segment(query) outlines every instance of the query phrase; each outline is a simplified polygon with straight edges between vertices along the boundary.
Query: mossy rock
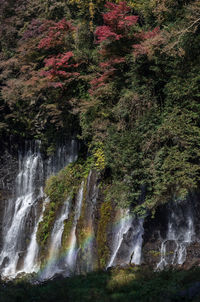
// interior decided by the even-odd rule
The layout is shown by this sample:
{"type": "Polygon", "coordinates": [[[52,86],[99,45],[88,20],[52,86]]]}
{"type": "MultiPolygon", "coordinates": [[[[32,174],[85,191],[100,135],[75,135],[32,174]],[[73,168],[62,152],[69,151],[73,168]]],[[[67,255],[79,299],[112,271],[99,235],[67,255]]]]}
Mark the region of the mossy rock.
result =
{"type": "Polygon", "coordinates": [[[63,252],[67,250],[65,249],[68,249],[70,242],[70,235],[73,225],[74,220],[74,216],[75,214],[73,208],[70,212],[70,214],[68,218],[64,223],[64,229],[62,237],[62,250],[63,252]]]}
{"type": "Polygon", "coordinates": [[[48,240],[50,236],[51,232],[59,210],[68,197],[73,198],[77,192],[83,177],[83,166],[79,163],[74,163],[69,165],[63,169],[56,175],[52,176],[47,180],[45,188],[45,192],[49,199],[49,203],[47,204],[44,212],[42,221],[39,224],[37,235],[37,240],[39,244],[43,251],[45,250],[45,246],[48,244],[48,240]]]}
{"type": "Polygon", "coordinates": [[[99,267],[104,269],[108,261],[110,254],[110,250],[108,246],[108,230],[112,222],[113,205],[111,201],[109,200],[102,203],[100,209],[100,219],[98,224],[97,235],[97,245],[98,249],[99,267]]]}
{"type": "Polygon", "coordinates": [[[62,205],[60,202],[56,203],[50,201],[46,206],[43,216],[43,218],[41,222],[39,224],[37,234],[37,241],[39,244],[41,248],[41,253],[42,259],[44,255],[46,250],[48,249],[48,243],[51,232],[53,228],[57,213],[62,205]]]}

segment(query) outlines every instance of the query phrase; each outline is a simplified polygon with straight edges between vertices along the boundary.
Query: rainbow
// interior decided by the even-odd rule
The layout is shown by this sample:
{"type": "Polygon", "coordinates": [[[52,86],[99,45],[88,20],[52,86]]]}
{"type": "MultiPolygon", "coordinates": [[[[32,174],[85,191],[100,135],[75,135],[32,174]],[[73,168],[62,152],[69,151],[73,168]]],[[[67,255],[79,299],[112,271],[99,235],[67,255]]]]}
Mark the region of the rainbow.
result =
{"type": "MultiPolygon", "coordinates": [[[[68,257],[70,253],[75,253],[77,256],[77,254],[80,249],[84,251],[91,247],[91,245],[94,239],[94,233],[92,228],[90,227],[89,227],[86,229],[84,241],[82,242],[80,247],[76,246],[78,245],[76,244],[73,249],[72,244],[72,231],[70,235],[71,238],[69,238],[67,246],[63,249],[62,247],[60,250],[61,251],[52,252],[50,250],[48,259],[46,262],[37,273],[37,277],[40,279],[41,279],[44,273],[49,269],[54,266],[56,266],[56,264],[62,261],[64,262],[68,262],[66,260],[68,257]]],[[[70,271],[73,273],[72,269],[70,267],[70,263],[69,266],[69,273],[70,271]]]]}
{"type": "MultiPolygon", "coordinates": [[[[37,274],[39,278],[43,275],[43,273],[60,262],[60,261],[67,262],[66,259],[68,258],[69,254],[73,252],[77,256],[79,250],[86,251],[90,248],[95,238],[94,233],[94,231],[92,227],[92,223],[91,221],[87,224],[89,224],[84,231],[84,240],[79,247],[76,243],[73,249],[72,246],[72,230],[68,241],[68,242],[67,246],[63,249],[61,247],[60,251],[52,252],[50,250],[48,259],[46,262],[38,272],[37,274]]],[[[130,220],[130,216],[127,211],[119,209],[116,213],[114,220],[112,223],[113,230],[118,230],[122,222],[122,221],[126,223],[130,220]]],[[[69,264],[69,271],[73,272],[69,264]]]]}

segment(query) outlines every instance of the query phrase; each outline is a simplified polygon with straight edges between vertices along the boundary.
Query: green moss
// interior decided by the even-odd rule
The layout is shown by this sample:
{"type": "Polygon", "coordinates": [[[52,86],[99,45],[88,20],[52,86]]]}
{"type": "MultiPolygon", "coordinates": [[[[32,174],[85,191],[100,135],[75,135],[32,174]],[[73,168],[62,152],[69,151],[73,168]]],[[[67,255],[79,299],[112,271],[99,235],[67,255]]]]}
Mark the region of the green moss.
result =
{"type": "Polygon", "coordinates": [[[161,252],[159,251],[154,250],[150,250],[149,252],[153,257],[157,257],[161,255],[161,252]]]}
{"type": "Polygon", "coordinates": [[[77,192],[82,180],[85,176],[84,165],[79,162],[77,162],[67,166],[63,169],[56,175],[49,178],[46,183],[45,190],[46,195],[48,196],[50,201],[47,205],[44,212],[43,219],[39,224],[37,235],[37,240],[40,246],[44,249],[47,243],[53,227],[56,217],[58,211],[62,205],[64,201],[66,201],[68,197],[74,198],[77,192]]]}
{"type": "MultiPolygon", "coordinates": [[[[43,251],[44,252],[54,224],[57,214],[64,201],[69,197],[73,202],[83,179],[85,182],[84,197],[83,204],[83,208],[81,214],[80,220],[78,224],[78,242],[82,245],[88,233],[87,227],[83,227],[83,224],[85,209],[86,206],[84,201],[85,199],[87,187],[86,186],[86,180],[88,176],[89,172],[95,165],[96,158],[93,154],[84,161],[80,159],[76,162],[69,165],[63,169],[56,175],[52,176],[47,180],[45,188],[45,192],[49,199],[50,200],[46,207],[44,212],[43,219],[39,224],[37,235],[37,240],[43,251]]],[[[63,240],[66,241],[69,235],[73,221],[74,214],[70,213],[70,218],[66,221],[65,226],[63,240]]],[[[98,165],[100,165],[100,160],[102,167],[102,162],[99,158],[98,165]]],[[[63,243],[65,248],[66,243],[63,243]]]]}
{"type": "Polygon", "coordinates": [[[84,167],[80,162],[76,162],[76,163],[71,164],[66,167],[63,169],[55,176],[50,177],[47,181],[45,189],[45,192],[50,199],[51,201],[58,202],[63,202],[66,198],[68,196],[72,196],[72,197],[77,193],[78,189],[83,177],[84,177],[84,167]]]}
{"type": "Polygon", "coordinates": [[[43,219],[39,224],[37,234],[37,240],[41,247],[41,254],[43,255],[45,253],[48,241],[48,239],[52,230],[55,221],[56,215],[56,214],[61,204],[59,203],[49,202],[46,207],[44,212],[43,219]]]}
{"type": "Polygon", "coordinates": [[[104,268],[105,267],[107,262],[110,255],[110,251],[108,245],[108,237],[107,239],[108,232],[108,228],[112,220],[113,207],[112,202],[108,200],[108,201],[103,202],[100,209],[100,219],[98,225],[97,236],[98,256],[99,260],[99,264],[100,268],[104,268]]]}
{"type": "Polygon", "coordinates": [[[66,221],[64,223],[64,228],[62,238],[62,248],[64,252],[69,245],[70,235],[72,229],[74,218],[74,214],[75,214],[73,210],[71,212],[70,210],[70,215],[66,221]]]}

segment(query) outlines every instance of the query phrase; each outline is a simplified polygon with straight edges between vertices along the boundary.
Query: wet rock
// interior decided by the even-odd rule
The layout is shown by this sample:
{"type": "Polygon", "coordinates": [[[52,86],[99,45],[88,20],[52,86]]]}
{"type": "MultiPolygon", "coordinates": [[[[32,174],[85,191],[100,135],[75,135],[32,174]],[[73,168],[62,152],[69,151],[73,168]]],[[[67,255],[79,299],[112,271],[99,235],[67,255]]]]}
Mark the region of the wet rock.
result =
{"type": "Polygon", "coordinates": [[[22,251],[18,253],[18,258],[19,256],[18,260],[17,265],[17,270],[19,271],[23,268],[25,253],[25,251],[22,251]]]}
{"type": "Polygon", "coordinates": [[[7,257],[5,257],[0,267],[0,269],[1,269],[9,263],[9,258],[7,257]]]}
{"type": "Polygon", "coordinates": [[[161,256],[160,249],[161,244],[161,240],[154,240],[156,241],[147,242],[144,244],[143,249],[143,260],[142,262],[146,264],[151,265],[154,267],[156,266],[159,261],[161,256]]]}
{"type": "Polygon", "coordinates": [[[196,242],[192,242],[187,248],[187,255],[186,260],[183,265],[183,269],[189,270],[190,269],[196,266],[200,266],[200,242],[198,241],[194,241],[196,242]]]}
{"type": "Polygon", "coordinates": [[[162,268],[166,266],[174,266],[179,267],[182,265],[186,268],[192,267],[195,258],[195,263],[198,263],[200,259],[200,251],[199,234],[200,227],[199,223],[200,211],[200,195],[196,193],[188,196],[187,200],[183,201],[172,202],[166,205],[160,206],[154,218],[149,216],[146,220],[144,224],[143,260],[145,264],[153,264],[155,268],[161,259],[163,259],[162,268]]]}
{"type": "Polygon", "coordinates": [[[18,171],[18,162],[15,154],[11,154],[6,148],[5,150],[1,150],[0,159],[0,250],[2,246],[2,225],[5,207],[8,200],[12,197],[15,179],[18,171]]]}

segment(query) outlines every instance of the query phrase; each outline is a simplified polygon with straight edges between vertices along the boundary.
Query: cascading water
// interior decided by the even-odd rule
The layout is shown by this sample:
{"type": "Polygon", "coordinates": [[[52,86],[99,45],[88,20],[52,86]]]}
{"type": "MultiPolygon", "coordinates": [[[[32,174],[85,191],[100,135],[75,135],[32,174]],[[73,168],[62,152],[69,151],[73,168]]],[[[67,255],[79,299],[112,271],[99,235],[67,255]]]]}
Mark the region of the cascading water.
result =
{"type": "Polygon", "coordinates": [[[132,218],[129,214],[129,211],[127,210],[125,211],[121,209],[119,214],[121,218],[115,230],[115,237],[113,249],[113,253],[107,267],[111,267],[114,265],[114,261],[122,243],[123,239],[123,235],[127,233],[130,228],[132,224],[132,218]]]}
{"type": "Polygon", "coordinates": [[[129,261],[133,264],[139,265],[141,262],[142,254],[142,250],[143,238],[144,230],[143,226],[144,220],[145,219],[141,218],[137,220],[137,225],[136,225],[134,230],[135,234],[133,245],[133,247],[131,255],[131,261],[129,261]]]}
{"type": "Polygon", "coordinates": [[[113,248],[113,252],[107,267],[110,267],[119,264],[128,264],[133,263],[138,265],[141,261],[142,247],[143,239],[143,235],[144,231],[143,226],[144,218],[138,218],[130,214],[129,210],[123,211],[125,210],[120,210],[120,215],[121,219],[120,219],[118,224],[115,228],[114,243],[113,248]]]}
{"type": "Polygon", "coordinates": [[[168,219],[168,225],[167,234],[166,238],[162,242],[160,251],[161,257],[159,262],[157,265],[156,270],[161,270],[168,265],[177,265],[175,264],[181,265],[185,262],[187,254],[187,247],[192,241],[195,235],[193,216],[190,205],[185,206],[184,209],[179,205],[172,207],[168,219]],[[168,246],[173,243],[173,252],[169,251],[168,246]]]}
{"type": "Polygon", "coordinates": [[[61,251],[62,237],[64,229],[64,221],[68,218],[70,210],[71,202],[70,198],[68,198],[63,205],[60,214],[57,219],[54,225],[51,235],[51,239],[49,249],[49,260],[45,268],[40,275],[40,279],[43,280],[51,278],[55,275],[57,274],[61,274],[65,272],[65,265],[61,256],[61,251]]]}
{"type": "MultiPolygon", "coordinates": [[[[43,207],[39,218],[34,228],[33,234],[31,238],[31,239],[27,252],[24,262],[23,267],[21,270],[22,273],[25,272],[27,273],[36,272],[39,270],[39,265],[37,257],[38,257],[39,249],[37,242],[36,236],[37,234],[38,226],[41,220],[42,220],[43,214],[45,207],[45,203],[49,199],[47,198],[45,198],[45,202],[44,202],[43,207]]],[[[41,187],[41,196],[43,196],[43,191],[41,187]]]]}
{"type": "MultiPolygon", "coordinates": [[[[24,257],[27,247],[26,240],[31,240],[31,235],[33,232],[33,227],[37,221],[39,209],[35,205],[39,199],[41,199],[43,194],[40,189],[38,195],[34,189],[34,185],[37,179],[43,175],[43,164],[41,156],[38,150],[34,154],[30,149],[23,159],[20,155],[19,164],[19,173],[16,180],[16,199],[11,198],[8,202],[8,206],[5,212],[4,219],[3,240],[3,248],[0,257],[0,261],[2,269],[2,276],[15,276],[17,272],[21,270],[22,264],[20,261],[24,257]]],[[[34,251],[37,251],[34,246],[34,251]]]]}
{"type": "Polygon", "coordinates": [[[50,175],[57,172],[63,167],[77,158],[77,144],[73,139],[67,146],[58,148],[56,154],[47,161],[43,160],[40,150],[40,143],[36,141],[34,145],[29,144],[26,146],[24,154],[20,153],[19,156],[19,172],[16,178],[16,182],[13,192],[13,197],[8,200],[5,210],[3,220],[3,229],[2,233],[3,237],[3,246],[0,255],[0,272],[3,277],[14,278],[19,272],[28,273],[38,271],[38,265],[37,259],[38,251],[38,246],[36,240],[36,234],[38,225],[42,215],[42,201],[44,198],[43,187],[45,179],[50,175]]]}
{"type": "Polygon", "coordinates": [[[68,268],[68,272],[73,273],[75,269],[76,260],[78,249],[77,251],[76,244],[76,228],[79,218],[80,218],[82,203],[83,198],[84,182],[82,182],[81,186],[78,193],[76,201],[74,219],[72,229],[70,235],[70,242],[67,255],[66,258],[66,263],[68,268]]]}
{"type": "MultiPolygon", "coordinates": [[[[52,174],[56,173],[69,163],[75,161],[77,157],[77,144],[74,140],[64,146],[58,148],[54,156],[44,159],[40,151],[40,143],[36,141],[34,145],[27,144],[24,152],[19,154],[19,169],[13,190],[13,196],[7,201],[4,211],[2,237],[2,248],[0,254],[0,273],[3,278],[14,278],[18,275],[41,271],[37,277],[39,281],[51,278],[57,274],[68,276],[74,273],[83,273],[94,270],[98,262],[98,243],[96,238],[98,227],[99,210],[102,196],[98,185],[99,179],[98,172],[91,170],[87,179],[87,187],[85,179],[81,184],[76,196],[67,198],[65,202],[59,207],[55,215],[55,219],[45,252],[43,260],[36,238],[39,223],[43,218],[43,213],[49,201],[44,195],[43,189],[45,180],[52,174]],[[41,269],[41,263],[46,267],[41,269]]],[[[157,271],[168,265],[184,264],[187,254],[187,247],[193,240],[195,235],[194,226],[194,210],[190,201],[183,203],[179,202],[168,205],[163,223],[156,232],[159,243],[162,235],[162,242],[160,250],[161,257],[157,267],[157,271]]],[[[107,267],[132,263],[141,264],[144,227],[143,229],[144,219],[134,215],[128,210],[120,210],[112,213],[118,223],[110,224],[108,230],[108,244],[111,254],[107,267]]],[[[145,251],[142,258],[145,259],[145,251]]]]}
{"type": "Polygon", "coordinates": [[[95,219],[96,205],[99,192],[99,189],[97,184],[97,180],[98,176],[96,172],[91,170],[90,171],[87,180],[87,188],[85,202],[86,204],[85,219],[87,222],[86,228],[87,230],[87,235],[84,242],[83,243],[78,255],[80,259],[79,264],[79,269],[81,274],[82,270],[84,272],[89,272],[93,270],[94,270],[95,264],[96,260],[97,261],[95,249],[96,249],[95,230],[95,219]]]}
{"type": "Polygon", "coordinates": [[[76,235],[77,235],[77,225],[81,214],[83,198],[83,193],[85,185],[84,180],[81,184],[77,195],[75,199],[75,205],[72,205],[72,201],[70,197],[64,204],[61,210],[58,214],[51,235],[48,259],[44,269],[40,274],[39,279],[44,280],[54,277],[57,274],[65,276],[68,276],[74,273],[87,272],[93,270],[94,260],[94,254],[95,252],[93,238],[94,240],[94,226],[93,224],[96,201],[98,194],[98,188],[96,184],[96,172],[90,171],[87,179],[87,183],[85,199],[85,205],[87,208],[87,216],[84,222],[86,226],[89,237],[85,244],[82,245],[82,247],[78,246],[76,235]],[[62,243],[62,239],[65,223],[72,213],[74,213],[72,226],[68,236],[68,245],[63,248],[62,243]],[[83,256],[84,260],[82,259],[81,256],[83,256]]]}

